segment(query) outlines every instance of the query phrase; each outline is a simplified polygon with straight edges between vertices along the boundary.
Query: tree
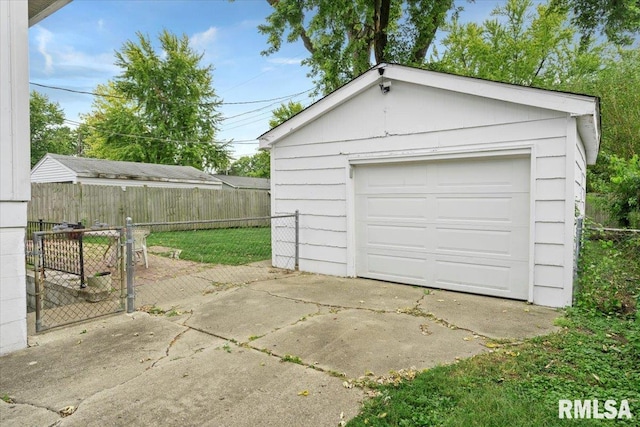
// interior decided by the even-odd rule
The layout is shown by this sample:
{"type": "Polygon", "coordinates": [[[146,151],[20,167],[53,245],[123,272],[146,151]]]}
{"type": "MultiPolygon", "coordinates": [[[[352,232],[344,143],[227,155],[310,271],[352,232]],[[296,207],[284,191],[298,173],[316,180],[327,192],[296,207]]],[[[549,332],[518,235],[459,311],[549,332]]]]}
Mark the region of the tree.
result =
{"type": "Polygon", "coordinates": [[[597,164],[589,169],[589,178],[588,182],[590,191],[605,193],[616,190],[610,184],[612,178],[617,172],[617,166],[621,159],[630,159],[640,155],[640,98],[640,49],[621,49],[615,53],[605,58],[601,69],[594,78],[575,81],[562,88],[569,91],[594,95],[600,97],[600,108],[602,120],[602,131],[600,149],[597,164]]]}
{"type": "Polygon", "coordinates": [[[267,151],[260,151],[255,154],[250,156],[244,156],[233,162],[228,172],[229,175],[244,176],[263,178],[270,178],[270,153],[267,151]]]}
{"type": "Polygon", "coordinates": [[[640,1],[636,0],[551,0],[552,7],[569,7],[573,13],[572,23],[577,26],[582,35],[582,44],[588,43],[597,33],[604,34],[611,41],[620,45],[627,45],[633,43],[633,37],[640,34],[640,1]]]}
{"type": "Polygon", "coordinates": [[[75,153],[75,147],[73,133],[70,128],[64,125],[65,115],[58,103],[51,102],[47,96],[36,91],[32,91],[30,98],[30,122],[31,144],[31,168],[47,153],[64,154],[66,155],[75,153]]]}
{"type": "Polygon", "coordinates": [[[200,66],[202,56],[192,49],[186,36],[178,37],[165,30],[159,36],[160,52],[156,52],[147,36],[137,32],[138,42],[127,41],[115,55],[115,64],[122,69],[121,75],[104,85],[100,85],[95,91],[101,95],[94,101],[91,113],[83,117],[89,131],[85,139],[88,154],[100,158],[164,164],[187,165],[206,170],[227,168],[229,160],[227,145],[214,141],[220,116],[216,109],[220,102],[212,86],[212,66],[200,66]]]}
{"type": "Polygon", "coordinates": [[[431,68],[452,73],[529,86],[558,89],[575,81],[592,80],[600,69],[604,46],[591,46],[581,49],[575,41],[575,28],[566,25],[568,20],[568,10],[560,8],[554,8],[541,4],[534,9],[532,0],[510,0],[503,6],[497,7],[492,13],[493,17],[480,25],[476,23],[461,24],[455,19],[444,27],[448,33],[442,42],[445,51],[441,56],[435,51],[431,68]]]}
{"type": "Polygon", "coordinates": [[[272,111],[273,116],[269,121],[269,125],[272,129],[295,115],[304,109],[304,107],[301,103],[297,102],[290,101],[286,104],[282,103],[279,107],[272,111]]]}
{"type": "Polygon", "coordinates": [[[370,68],[372,56],[376,63],[395,62],[410,65],[422,65],[438,29],[444,22],[447,14],[454,6],[454,0],[266,0],[273,8],[272,14],[267,17],[267,23],[259,26],[259,31],[268,36],[269,47],[262,54],[273,54],[279,50],[283,41],[292,42],[300,40],[311,55],[302,62],[311,68],[310,77],[315,78],[317,91],[327,94],[370,68]]]}
{"type": "MultiPolygon", "coordinates": [[[[270,152],[265,150],[257,153],[251,156],[244,156],[240,158],[231,165],[229,172],[230,175],[245,176],[265,178],[270,178],[270,152]]],[[[269,126],[273,128],[284,122],[304,109],[304,106],[298,102],[289,101],[287,104],[282,103],[279,107],[272,111],[272,117],[269,122],[269,126]]]]}

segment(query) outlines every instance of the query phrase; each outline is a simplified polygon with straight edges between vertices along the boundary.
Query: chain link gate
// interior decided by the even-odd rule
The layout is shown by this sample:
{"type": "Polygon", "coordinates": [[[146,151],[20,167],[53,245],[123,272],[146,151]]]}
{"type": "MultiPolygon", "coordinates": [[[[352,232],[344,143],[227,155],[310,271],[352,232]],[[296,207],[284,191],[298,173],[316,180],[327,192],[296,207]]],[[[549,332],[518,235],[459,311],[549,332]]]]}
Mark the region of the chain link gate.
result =
{"type": "Polygon", "coordinates": [[[126,227],[98,227],[87,229],[64,227],[51,231],[36,231],[26,245],[28,309],[35,312],[35,326],[36,332],[113,313],[139,310],[156,313],[181,309],[189,299],[248,283],[291,275],[298,265],[299,227],[298,212],[289,215],[219,220],[146,223],[135,223],[128,217],[126,227]],[[271,265],[277,254],[279,264],[287,268],[276,268],[271,265]]]}
{"type": "Polygon", "coordinates": [[[122,255],[124,229],[118,228],[83,229],[66,227],[61,227],[53,231],[44,231],[34,232],[31,240],[27,242],[27,309],[35,312],[35,328],[36,332],[125,310],[125,260],[122,255]]]}

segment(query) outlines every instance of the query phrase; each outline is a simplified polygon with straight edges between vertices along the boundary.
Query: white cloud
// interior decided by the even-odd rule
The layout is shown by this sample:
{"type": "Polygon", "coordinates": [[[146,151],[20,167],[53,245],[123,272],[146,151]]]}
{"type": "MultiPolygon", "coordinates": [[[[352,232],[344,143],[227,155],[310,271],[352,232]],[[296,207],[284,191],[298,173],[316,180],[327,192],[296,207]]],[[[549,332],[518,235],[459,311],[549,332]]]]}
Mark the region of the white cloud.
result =
{"type": "Polygon", "coordinates": [[[45,74],[49,74],[53,73],[54,69],[53,64],[53,59],[52,55],[48,52],[48,46],[49,42],[53,39],[53,33],[46,29],[40,26],[37,26],[37,36],[36,34],[37,48],[38,52],[43,56],[45,61],[45,65],[44,70],[45,74]]]}
{"type": "Polygon", "coordinates": [[[99,19],[97,23],[98,29],[101,30],[104,28],[104,21],[103,19],[99,19]]]}
{"type": "Polygon", "coordinates": [[[55,53],[57,63],[60,68],[64,67],[65,71],[78,70],[90,70],[101,74],[112,75],[116,74],[119,69],[114,64],[114,58],[113,53],[109,52],[101,53],[88,53],[79,51],[71,47],[67,47],[55,53]]]}
{"type": "Polygon", "coordinates": [[[276,64],[287,65],[300,65],[302,60],[303,59],[297,58],[290,58],[282,57],[280,58],[270,58],[269,57],[268,62],[276,64]]]}
{"type": "Polygon", "coordinates": [[[191,46],[196,50],[200,52],[206,51],[212,48],[217,36],[218,29],[214,27],[209,27],[206,31],[195,34],[191,36],[190,41],[191,46]]]}

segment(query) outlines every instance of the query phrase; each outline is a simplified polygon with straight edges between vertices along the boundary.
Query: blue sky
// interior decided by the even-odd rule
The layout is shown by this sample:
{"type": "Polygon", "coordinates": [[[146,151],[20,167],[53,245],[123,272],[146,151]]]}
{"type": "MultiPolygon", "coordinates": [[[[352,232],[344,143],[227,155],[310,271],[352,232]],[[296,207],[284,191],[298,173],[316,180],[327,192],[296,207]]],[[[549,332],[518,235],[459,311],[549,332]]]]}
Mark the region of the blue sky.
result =
{"type": "MultiPolygon", "coordinates": [[[[308,70],[299,63],[308,55],[301,43],[284,44],[279,52],[270,56],[263,56],[259,53],[267,47],[266,37],[258,33],[257,27],[270,14],[271,8],[265,0],[187,0],[183,1],[163,0],[74,0],[56,13],[29,29],[30,82],[82,91],[93,91],[98,84],[104,83],[118,74],[120,70],[113,65],[115,52],[128,40],[137,40],[135,33],[139,31],[149,35],[154,41],[163,28],[179,35],[185,34],[191,39],[191,47],[204,54],[203,64],[213,64],[213,87],[224,103],[235,103],[285,97],[312,89],[313,83],[306,75],[308,70]]],[[[279,105],[279,101],[253,104],[223,105],[220,110],[227,119],[223,121],[217,139],[240,141],[233,145],[235,157],[255,153],[258,145],[255,138],[267,130],[271,111],[279,105]]],[[[58,102],[68,119],[77,122],[80,114],[90,113],[93,96],[45,88],[32,85],[31,89],[44,93],[53,101],[58,102]]],[[[466,10],[461,17],[465,20],[483,21],[500,1],[488,0],[476,0],[475,4],[460,1],[466,10]]],[[[306,93],[290,98],[305,105],[315,101],[306,93]]]]}

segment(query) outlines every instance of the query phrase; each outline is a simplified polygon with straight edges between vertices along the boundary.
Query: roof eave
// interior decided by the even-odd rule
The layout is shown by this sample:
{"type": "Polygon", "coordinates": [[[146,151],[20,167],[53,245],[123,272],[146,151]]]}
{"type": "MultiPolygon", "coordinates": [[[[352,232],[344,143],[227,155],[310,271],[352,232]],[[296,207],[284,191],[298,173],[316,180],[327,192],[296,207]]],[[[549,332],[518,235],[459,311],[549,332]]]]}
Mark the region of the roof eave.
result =
{"type": "Polygon", "coordinates": [[[379,77],[377,73],[366,72],[318,101],[288,120],[258,137],[259,143],[259,149],[269,149],[272,143],[295,131],[321,115],[337,107],[345,102],[349,99],[378,83],[379,77]]]}
{"type": "Polygon", "coordinates": [[[29,27],[33,26],[71,2],[73,0],[29,0],[29,27]]]}
{"type": "Polygon", "coordinates": [[[594,97],[515,85],[436,72],[393,64],[380,64],[328,95],[290,119],[258,137],[259,141],[259,148],[268,150],[274,142],[304,126],[318,117],[342,104],[357,94],[378,83],[381,75],[388,79],[401,81],[513,103],[562,112],[581,118],[578,122],[587,153],[587,160],[590,165],[596,160],[600,137],[598,100],[594,97]]]}

